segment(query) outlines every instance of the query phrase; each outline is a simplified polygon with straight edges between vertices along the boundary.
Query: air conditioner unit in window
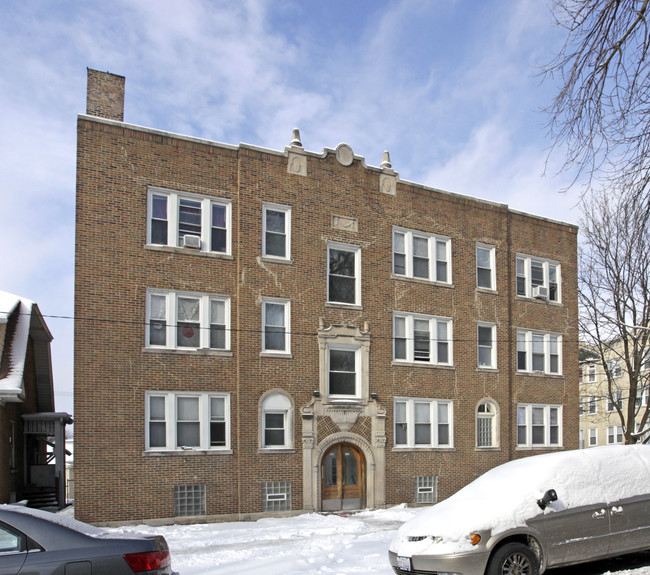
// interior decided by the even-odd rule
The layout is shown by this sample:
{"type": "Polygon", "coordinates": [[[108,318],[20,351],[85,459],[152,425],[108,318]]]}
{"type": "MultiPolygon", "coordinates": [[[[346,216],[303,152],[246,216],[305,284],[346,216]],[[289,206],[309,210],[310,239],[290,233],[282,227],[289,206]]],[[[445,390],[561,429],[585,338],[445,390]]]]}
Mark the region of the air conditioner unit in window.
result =
{"type": "Polygon", "coordinates": [[[549,292],[548,287],[540,285],[533,287],[532,292],[533,298],[539,299],[548,300],[548,296],[549,292]]]}
{"type": "Polygon", "coordinates": [[[201,240],[200,236],[185,234],[182,239],[182,243],[183,247],[188,248],[200,249],[201,245],[201,240]]]}

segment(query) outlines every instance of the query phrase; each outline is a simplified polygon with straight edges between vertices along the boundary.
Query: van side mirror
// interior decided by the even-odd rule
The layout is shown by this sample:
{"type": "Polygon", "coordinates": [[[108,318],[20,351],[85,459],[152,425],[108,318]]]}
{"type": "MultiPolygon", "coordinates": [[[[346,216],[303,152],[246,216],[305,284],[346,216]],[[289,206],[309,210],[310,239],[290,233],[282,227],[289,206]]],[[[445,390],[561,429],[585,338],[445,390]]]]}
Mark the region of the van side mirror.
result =
{"type": "Polygon", "coordinates": [[[542,498],[537,500],[538,506],[543,510],[552,502],[557,501],[557,492],[553,489],[549,489],[543,496],[542,498]]]}

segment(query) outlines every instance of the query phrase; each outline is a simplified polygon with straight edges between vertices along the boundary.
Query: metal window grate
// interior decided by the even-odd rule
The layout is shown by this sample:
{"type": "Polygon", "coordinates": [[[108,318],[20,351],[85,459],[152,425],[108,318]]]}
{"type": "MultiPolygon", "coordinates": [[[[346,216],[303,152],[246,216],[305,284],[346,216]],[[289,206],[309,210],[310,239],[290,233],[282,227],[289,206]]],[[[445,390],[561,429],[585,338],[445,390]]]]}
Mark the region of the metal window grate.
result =
{"type": "Polygon", "coordinates": [[[203,484],[196,485],[178,485],[174,486],[174,517],[206,515],[206,486],[203,484]]]}
{"type": "Polygon", "coordinates": [[[263,511],[268,511],[272,512],[279,511],[291,510],[291,482],[277,481],[279,482],[263,482],[262,487],[262,495],[263,511]]]}
{"type": "Polygon", "coordinates": [[[414,503],[428,503],[432,504],[437,502],[437,476],[416,476],[414,479],[414,503]]]}

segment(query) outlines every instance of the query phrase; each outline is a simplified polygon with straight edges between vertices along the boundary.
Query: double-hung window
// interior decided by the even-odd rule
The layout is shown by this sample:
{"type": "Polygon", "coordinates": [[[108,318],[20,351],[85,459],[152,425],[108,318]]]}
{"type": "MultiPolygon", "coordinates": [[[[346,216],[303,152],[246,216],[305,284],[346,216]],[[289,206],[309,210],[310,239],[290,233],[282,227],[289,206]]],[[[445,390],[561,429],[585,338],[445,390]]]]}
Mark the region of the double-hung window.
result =
{"type": "Polygon", "coordinates": [[[450,318],[395,312],[393,318],[394,361],[440,365],[453,365],[452,346],[452,322],[450,318]]]}
{"type": "Polygon", "coordinates": [[[328,302],[355,305],[361,305],[361,251],[359,247],[346,244],[334,243],[328,243],[328,302]]]}
{"type": "Polygon", "coordinates": [[[517,445],[520,447],[534,447],[538,446],[543,447],[562,446],[562,406],[554,405],[518,404],[517,409],[517,445]]]}
{"type": "Polygon", "coordinates": [[[393,275],[451,284],[451,240],[446,237],[400,228],[393,228],[393,275]]]}
{"type": "Polygon", "coordinates": [[[620,378],[622,375],[622,363],[621,358],[614,358],[616,359],[607,360],[606,364],[607,372],[611,378],[620,378]]]}
{"type": "Polygon", "coordinates": [[[560,275],[561,267],[559,263],[549,260],[522,255],[518,255],[516,259],[516,292],[518,296],[540,299],[555,302],[561,302],[561,280],[560,275]]]}
{"type": "Polygon", "coordinates": [[[148,193],[148,211],[147,244],[192,249],[208,253],[231,254],[231,202],[228,200],[157,188],[150,187],[148,193]]]}
{"type": "Polygon", "coordinates": [[[262,403],[262,447],[268,449],[279,449],[291,447],[291,403],[289,399],[285,394],[279,392],[275,392],[266,396],[262,403]]]}
{"type": "Polygon", "coordinates": [[[623,405],[622,400],[622,390],[612,391],[607,397],[607,412],[611,413],[615,411],[617,406],[621,410],[623,405]]]}
{"type": "Polygon", "coordinates": [[[590,415],[596,414],[597,410],[598,400],[596,396],[589,396],[587,400],[586,413],[590,415]]]}
{"type": "Polygon", "coordinates": [[[350,399],[355,400],[360,398],[360,348],[348,345],[333,345],[328,345],[328,397],[334,399],[350,399]]]}
{"type": "Polygon", "coordinates": [[[477,243],[476,248],[477,285],[477,287],[492,290],[496,290],[495,259],[495,247],[483,244],[477,243]]]}
{"type": "Polygon", "coordinates": [[[588,431],[588,439],[589,445],[590,447],[597,446],[598,444],[598,433],[597,435],[598,429],[596,428],[589,428],[588,431]]]}
{"type": "Polygon", "coordinates": [[[146,348],[230,350],[230,345],[230,298],[225,296],[148,289],[147,293],[146,348]]]}
{"type": "Polygon", "coordinates": [[[263,331],[262,340],[262,351],[270,353],[285,354],[290,353],[290,301],[281,299],[264,298],[262,306],[262,327],[263,331]]]}
{"type": "Polygon", "coordinates": [[[263,223],[262,256],[284,260],[289,260],[291,256],[290,252],[291,244],[291,207],[266,203],[263,206],[263,223]]]}
{"type": "Polygon", "coordinates": [[[432,448],[436,447],[449,448],[453,447],[453,401],[433,399],[418,399],[396,398],[394,402],[395,417],[394,440],[395,447],[426,448],[432,448]]]}
{"type": "Polygon", "coordinates": [[[478,368],[496,368],[496,325],[489,323],[479,323],[478,326],[477,342],[478,348],[478,368]]]}
{"type": "Polygon", "coordinates": [[[539,332],[527,330],[518,330],[517,335],[517,371],[524,372],[535,373],[536,372],[557,375],[561,374],[562,356],[562,335],[543,332],[539,332]]]}
{"type": "Polygon", "coordinates": [[[623,444],[623,429],[622,425],[615,425],[613,426],[607,426],[607,444],[623,444]]]}
{"type": "Polygon", "coordinates": [[[149,391],[145,393],[145,418],[146,422],[145,437],[147,451],[217,450],[230,449],[230,435],[229,394],[223,393],[165,392],[149,391]]]}
{"type": "Polygon", "coordinates": [[[586,381],[589,383],[594,383],[596,380],[596,365],[594,364],[590,364],[588,365],[587,366],[587,374],[586,381]]]}

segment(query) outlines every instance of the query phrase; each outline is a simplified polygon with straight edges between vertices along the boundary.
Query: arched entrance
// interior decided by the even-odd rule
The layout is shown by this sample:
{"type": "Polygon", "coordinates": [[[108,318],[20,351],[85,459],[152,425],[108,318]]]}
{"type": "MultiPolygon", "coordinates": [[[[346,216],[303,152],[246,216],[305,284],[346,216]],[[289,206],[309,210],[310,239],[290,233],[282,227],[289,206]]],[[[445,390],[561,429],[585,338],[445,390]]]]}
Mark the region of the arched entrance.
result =
{"type": "Polygon", "coordinates": [[[332,511],[360,509],[365,507],[366,465],[364,455],[360,449],[351,443],[338,443],[328,449],[321,461],[321,510],[326,511],[332,511]]]}

